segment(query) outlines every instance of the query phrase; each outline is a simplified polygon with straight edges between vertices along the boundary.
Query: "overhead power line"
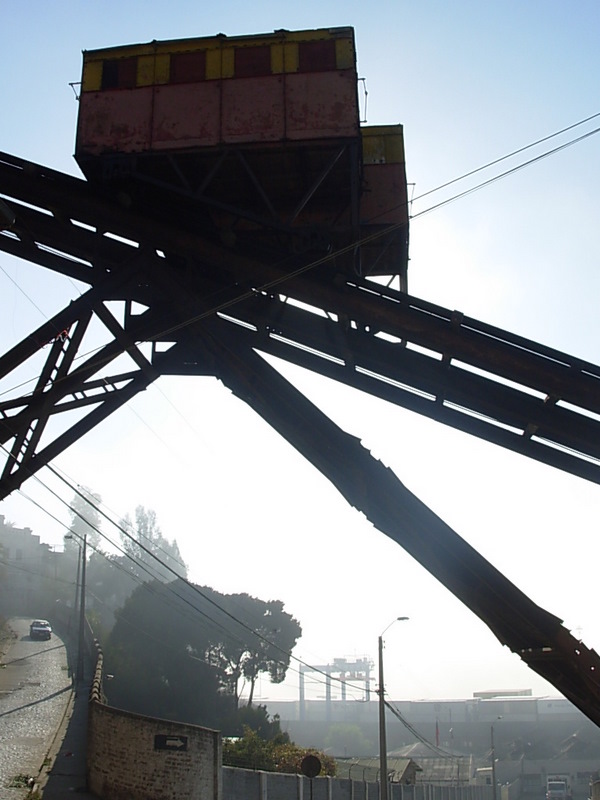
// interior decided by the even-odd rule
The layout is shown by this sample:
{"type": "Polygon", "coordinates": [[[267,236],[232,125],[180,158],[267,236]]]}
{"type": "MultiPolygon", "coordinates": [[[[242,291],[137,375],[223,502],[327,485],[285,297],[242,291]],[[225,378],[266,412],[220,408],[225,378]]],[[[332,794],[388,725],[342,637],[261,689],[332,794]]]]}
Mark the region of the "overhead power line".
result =
{"type": "Polygon", "coordinates": [[[483,165],[469,171],[413,198],[411,202],[422,199],[429,195],[470,177],[476,174],[524,152],[530,149],[546,142],[595,119],[600,117],[600,112],[596,113],[553,133],[543,137],[531,143],[490,161],[483,165]]]}
{"type": "Polygon", "coordinates": [[[396,707],[386,700],[384,700],[384,704],[392,713],[416,739],[437,755],[452,760],[456,760],[457,754],[451,752],[443,749],[431,742],[418,731],[402,714],[396,707]]]}
{"type": "MultiPolygon", "coordinates": [[[[216,314],[226,311],[242,301],[253,298],[258,294],[275,289],[291,279],[302,275],[334,260],[340,256],[353,251],[358,247],[386,236],[393,231],[404,227],[404,223],[397,223],[385,227],[346,246],[301,266],[259,286],[253,287],[223,302],[215,304],[200,313],[178,323],[160,332],[160,336],[167,336],[216,314]]],[[[467,196],[580,142],[600,132],[599,127],[511,168],[410,216],[412,221],[467,196]]],[[[579,121],[486,163],[455,178],[445,182],[411,199],[411,204],[502,162],[578,127],[600,116],[600,111],[579,121]]],[[[407,205],[406,201],[386,208],[382,215],[407,205]]],[[[103,348],[99,346],[77,356],[77,361],[103,348]]],[[[19,386],[4,392],[12,391],[27,384],[23,381],[19,386]]],[[[376,222],[377,216],[370,219],[369,222],[376,222]]]]}
{"type": "MultiPolygon", "coordinates": [[[[347,247],[316,260],[278,278],[235,297],[225,303],[218,304],[204,312],[183,322],[162,333],[167,334],[189,325],[206,317],[227,309],[244,299],[254,296],[258,292],[268,291],[276,288],[289,279],[309,271],[360,245],[386,235],[402,225],[398,224],[389,227],[347,247]]],[[[600,132],[598,127],[509,169],[413,215],[412,220],[420,217],[479,190],[578,143],[600,132]]],[[[600,116],[599,112],[505,155],[442,184],[414,198],[412,202],[423,198],[496,165],[527,150],[550,140],[600,116]]],[[[277,647],[274,643],[262,636],[234,615],[219,606],[210,598],[202,594],[198,587],[181,577],[178,572],[164,562],[153,552],[115,522],[99,508],[95,507],[98,512],[153,559],[203,597],[205,601],[211,603],[230,619],[273,647],[277,647]]],[[[89,501],[79,490],[67,481],[49,465],[51,472],[89,503],[89,501]]],[[[281,653],[306,667],[311,666],[282,650],[281,653]]],[[[314,671],[321,674],[328,680],[333,678],[322,671],[309,668],[314,671]]],[[[204,613],[192,605],[193,612],[204,613]]],[[[145,568],[149,575],[154,576],[145,568]]]]}
{"type": "MultiPolygon", "coordinates": [[[[107,513],[88,498],[79,488],[48,463],[47,467],[53,475],[94,509],[123,535],[129,538],[161,566],[170,572],[180,581],[222,614],[245,630],[281,653],[287,660],[279,663],[293,662],[322,676],[313,680],[324,685],[329,681],[345,683],[346,689],[354,690],[358,693],[363,691],[362,687],[329,674],[320,668],[314,667],[303,660],[286,651],[235,615],[228,611],[207,595],[196,585],[184,578],[168,564],[142,544],[128,531],[113,520],[107,513]]],[[[139,562],[99,528],[92,524],[55,491],[42,481],[38,475],[34,474],[36,481],[48,491],[61,503],[83,520],[97,533],[125,556],[130,559],[145,571],[153,581],[158,577],[143,562],[139,562]]],[[[192,615],[198,614],[232,638],[244,644],[234,631],[197,606],[188,598],[177,592],[171,584],[165,584],[169,592],[180,602],[187,606],[192,615]]],[[[42,506],[22,492],[23,496],[62,525],[68,530],[68,526],[61,522],[42,506]]],[[[287,668],[299,675],[300,669],[290,665],[287,668]]],[[[148,586],[146,582],[138,580],[138,584],[148,586]]],[[[176,608],[181,614],[181,605],[176,608]]],[[[96,552],[102,552],[93,547],[96,552]]]]}
{"type": "Polygon", "coordinates": [[[477,191],[495,182],[503,179],[517,172],[576,144],[600,132],[600,126],[580,136],[519,164],[512,168],[472,187],[426,209],[413,215],[411,219],[417,218],[477,191]]]}

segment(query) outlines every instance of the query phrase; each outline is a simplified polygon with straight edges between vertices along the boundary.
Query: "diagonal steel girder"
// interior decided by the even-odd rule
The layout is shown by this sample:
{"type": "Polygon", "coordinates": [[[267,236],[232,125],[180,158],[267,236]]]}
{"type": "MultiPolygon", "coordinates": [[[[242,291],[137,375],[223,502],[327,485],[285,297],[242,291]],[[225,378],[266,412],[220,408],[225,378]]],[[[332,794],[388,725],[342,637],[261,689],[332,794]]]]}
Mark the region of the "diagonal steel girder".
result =
{"type": "Polygon", "coordinates": [[[213,320],[206,325],[207,334],[201,336],[202,349],[209,352],[217,375],[232,392],[251,407],[330,480],[347,501],[365,514],[375,527],[398,543],[486,624],[503,645],[507,646],[536,672],[551,683],[596,724],[600,725],[600,656],[570,634],[558,618],[534,603],[403,485],[393,472],[372,456],[359,441],[339,428],[230,329],[225,333],[213,320]]]}
{"type": "MultiPolygon", "coordinates": [[[[0,440],[6,459],[0,477],[0,498],[5,497],[42,467],[158,377],[158,373],[103,303],[97,290],[92,289],[47,322],[0,358],[0,380],[46,346],[47,353],[38,379],[31,393],[14,396],[0,403],[0,440]],[[41,446],[41,441],[51,417],[90,407],[90,411],[67,430],[54,436],[50,444],[41,446]],[[101,320],[113,339],[88,355],[80,355],[82,341],[94,315],[101,320]],[[126,352],[138,367],[130,372],[104,377],[93,377],[126,352]],[[80,363],[73,367],[76,357],[80,363]]],[[[148,330],[143,315],[137,323],[138,335],[143,336],[148,330]]]]}
{"type": "MultiPolygon", "coordinates": [[[[511,349],[519,351],[521,364],[512,368],[513,381],[501,381],[482,371],[466,369],[462,360],[467,339],[484,335],[481,324],[452,315],[447,317],[448,326],[457,329],[462,325],[465,333],[452,348],[451,332],[445,335],[441,330],[437,342],[431,336],[430,351],[425,355],[408,346],[406,340],[389,341],[378,337],[376,333],[342,325],[330,316],[309,315],[280,296],[257,294],[218,316],[226,326],[235,327],[238,338],[253,347],[486,440],[594,482],[600,482],[600,427],[598,418],[585,413],[600,408],[599,383],[591,365],[576,363],[566,355],[524,341],[512,342],[496,338],[485,343],[490,360],[507,355],[511,349]],[[515,382],[518,371],[524,383],[515,382]],[[583,379],[576,388],[578,374],[583,379]]],[[[190,364],[194,356],[181,342],[180,362],[190,364]]],[[[407,330],[400,322],[393,330],[398,337],[407,330]]],[[[177,361],[171,355],[170,364],[178,371],[177,361]]],[[[422,304],[414,310],[419,314],[425,312],[422,304]]],[[[471,363],[477,358],[474,350],[471,363]]]]}

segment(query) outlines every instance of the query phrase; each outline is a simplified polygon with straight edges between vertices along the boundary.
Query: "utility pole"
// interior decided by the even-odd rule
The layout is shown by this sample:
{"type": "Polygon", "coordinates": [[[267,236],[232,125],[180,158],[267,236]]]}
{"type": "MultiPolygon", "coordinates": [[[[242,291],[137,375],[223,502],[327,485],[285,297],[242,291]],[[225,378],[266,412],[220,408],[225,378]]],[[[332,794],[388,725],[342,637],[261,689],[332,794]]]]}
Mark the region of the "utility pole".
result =
{"type": "MultiPolygon", "coordinates": [[[[493,800],[497,800],[496,766],[495,750],[494,737],[494,723],[492,723],[491,728],[491,756],[492,778],[492,783],[493,791],[492,796],[493,800]]],[[[500,720],[503,717],[499,716],[496,720],[500,720]]]]}
{"type": "Polygon", "coordinates": [[[387,773],[387,746],[385,716],[384,681],[383,664],[383,637],[381,634],[378,638],[379,680],[379,685],[378,689],[379,699],[379,739],[380,761],[380,800],[388,800],[387,773]]]}
{"type": "Polygon", "coordinates": [[[86,583],[86,559],[87,533],[82,536],[83,542],[81,553],[81,589],[80,593],[79,618],[78,653],[76,673],[76,680],[79,685],[84,681],[84,654],[85,632],[85,605],[86,583]]]}
{"type": "Polygon", "coordinates": [[[379,698],[379,742],[380,764],[380,800],[388,800],[388,779],[387,756],[387,742],[385,718],[385,695],[383,661],[383,636],[388,629],[397,621],[403,621],[408,620],[408,617],[396,617],[384,630],[378,638],[378,670],[379,686],[378,690],[379,698]]]}

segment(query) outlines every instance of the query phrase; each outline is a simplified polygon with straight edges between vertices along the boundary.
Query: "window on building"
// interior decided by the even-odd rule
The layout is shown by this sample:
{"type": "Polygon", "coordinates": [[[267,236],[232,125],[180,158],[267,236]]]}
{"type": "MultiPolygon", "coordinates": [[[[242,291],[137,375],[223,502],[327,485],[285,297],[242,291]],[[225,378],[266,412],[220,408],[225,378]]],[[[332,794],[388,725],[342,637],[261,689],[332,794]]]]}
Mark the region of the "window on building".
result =
{"type": "Polygon", "coordinates": [[[120,59],[110,59],[103,62],[101,89],[122,88],[133,88],[136,86],[137,74],[137,57],[131,57],[120,59]]]}
{"type": "Polygon", "coordinates": [[[271,75],[271,49],[269,45],[252,47],[238,48],[235,51],[235,77],[254,77],[271,75]]]}
{"type": "Polygon", "coordinates": [[[196,82],[206,80],[206,51],[201,50],[194,52],[172,54],[170,58],[170,82],[175,83],[196,82]]]}
{"type": "Polygon", "coordinates": [[[335,40],[316,40],[318,41],[301,42],[299,45],[299,72],[311,72],[330,71],[336,69],[336,51],[335,40]]]}

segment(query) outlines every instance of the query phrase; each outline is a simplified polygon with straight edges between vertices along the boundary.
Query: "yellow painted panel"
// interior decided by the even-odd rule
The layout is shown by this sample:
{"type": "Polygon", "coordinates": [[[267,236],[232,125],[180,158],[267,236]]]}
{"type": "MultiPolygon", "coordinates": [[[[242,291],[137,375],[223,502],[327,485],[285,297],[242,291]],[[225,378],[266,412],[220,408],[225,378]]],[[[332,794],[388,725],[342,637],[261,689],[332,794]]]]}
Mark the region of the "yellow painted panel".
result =
{"type": "Polygon", "coordinates": [[[221,76],[221,49],[213,49],[207,50],[206,57],[206,79],[219,79],[221,76]]]}
{"type": "Polygon", "coordinates": [[[103,62],[100,60],[95,60],[93,61],[86,61],[84,64],[81,91],[98,91],[101,89],[103,62]]]}
{"type": "Polygon", "coordinates": [[[228,37],[226,42],[238,48],[243,47],[249,47],[264,46],[272,41],[274,35],[272,34],[263,35],[254,36],[228,37]]]}
{"type": "Polygon", "coordinates": [[[170,75],[170,56],[166,53],[157,54],[155,61],[155,76],[154,80],[155,84],[164,84],[168,83],[170,75]]]}
{"type": "Polygon", "coordinates": [[[138,87],[143,86],[149,86],[154,84],[155,70],[155,59],[154,55],[144,55],[137,58],[137,73],[136,84],[138,87]]]}
{"type": "Polygon", "coordinates": [[[193,52],[205,49],[212,44],[215,40],[204,38],[197,38],[195,39],[190,39],[166,41],[156,43],[156,51],[160,54],[170,54],[186,52],[193,52]]]}
{"type": "Polygon", "coordinates": [[[386,137],[386,159],[388,163],[401,163],[405,161],[404,145],[403,140],[403,134],[397,134],[386,137]]]}
{"type": "Polygon", "coordinates": [[[355,65],[355,53],[352,39],[346,38],[336,39],[336,64],[338,69],[353,69],[355,65]]]}
{"type": "Polygon", "coordinates": [[[297,43],[286,43],[284,47],[285,72],[290,73],[298,72],[299,67],[299,49],[297,43]]]}
{"type": "Polygon", "coordinates": [[[290,32],[286,32],[286,37],[291,41],[300,42],[320,40],[333,38],[329,30],[327,29],[315,29],[313,30],[298,31],[290,32]]]}
{"type": "Polygon", "coordinates": [[[363,160],[365,164],[392,163],[403,163],[405,160],[402,124],[392,126],[371,126],[361,129],[363,148],[363,160]]]}
{"type": "Polygon", "coordinates": [[[285,71],[284,64],[284,48],[283,44],[273,44],[271,47],[271,70],[273,74],[280,74],[285,71]]]}
{"type": "Polygon", "coordinates": [[[107,48],[91,51],[84,51],[84,60],[92,59],[90,58],[105,60],[147,55],[152,55],[155,51],[155,45],[151,43],[140,45],[130,45],[107,48]]]}
{"type": "Polygon", "coordinates": [[[221,50],[221,78],[230,78],[234,76],[234,69],[235,59],[234,55],[235,51],[233,47],[226,47],[221,50]]]}

